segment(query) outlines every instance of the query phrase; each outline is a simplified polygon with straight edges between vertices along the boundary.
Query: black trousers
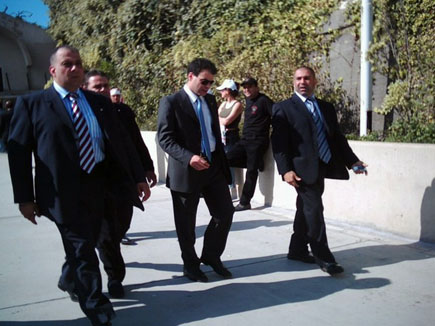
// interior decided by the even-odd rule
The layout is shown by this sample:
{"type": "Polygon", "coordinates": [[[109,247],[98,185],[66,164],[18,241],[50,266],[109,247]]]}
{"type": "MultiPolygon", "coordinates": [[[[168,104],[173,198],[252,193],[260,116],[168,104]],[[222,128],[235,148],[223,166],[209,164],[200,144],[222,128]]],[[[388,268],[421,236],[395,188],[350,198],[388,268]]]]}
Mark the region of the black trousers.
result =
{"type": "Polygon", "coordinates": [[[104,169],[102,165],[97,165],[89,176],[84,172],[81,173],[80,180],[80,186],[78,215],[72,224],[56,224],[60,232],[66,256],[66,261],[62,269],[62,275],[59,282],[65,287],[77,293],[81,309],[91,321],[95,325],[106,322],[111,319],[115,314],[111,303],[107,297],[102,294],[102,284],[98,258],[95,250],[102,223],[104,211],[104,169]]]}
{"type": "Polygon", "coordinates": [[[185,267],[190,268],[199,267],[200,261],[194,247],[196,239],[196,232],[195,234],[197,209],[201,193],[211,214],[211,219],[205,232],[204,237],[204,243],[202,253],[202,257],[207,257],[208,260],[212,260],[219,259],[225,248],[233,217],[234,209],[226,179],[221,170],[221,164],[218,157],[214,155],[209,169],[203,171],[203,175],[200,188],[198,192],[190,193],[171,191],[173,206],[175,225],[183,262],[185,267]]]}
{"type": "Polygon", "coordinates": [[[319,162],[319,175],[316,183],[308,185],[302,182],[296,190],[298,195],[296,204],[297,210],[295,216],[293,227],[294,231],[290,242],[289,251],[296,254],[303,255],[308,253],[307,245],[309,244],[313,255],[318,258],[326,262],[335,262],[335,259],[329,248],[326,233],[326,226],[324,221],[322,195],[324,191],[324,181],[326,170],[326,164],[319,162]]]}
{"type": "Polygon", "coordinates": [[[269,143],[269,139],[265,138],[247,139],[243,138],[232,147],[226,154],[230,166],[235,167],[246,168],[245,180],[241,197],[240,198],[240,204],[245,205],[249,204],[254,194],[258,177],[258,171],[262,171],[264,168],[264,164],[263,157],[267,150],[269,143]]]}
{"type": "Polygon", "coordinates": [[[100,258],[103,264],[104,269],[108,276],[109,285],[112,280],[115,280],[121,282],[124,280],[126,272],[125,262],[124,262],[121,251],[121,242],[122,238],[128,230],[132,219],[133,207],[130,203],[121,201],[115,198],[107,198],[105,204],[105,213],[97,246],[100,258]]]}
{"type": "MultiPolygon", "coordinates": [[[[129,229],[132,218],[133,210],[133,205],[110,196],[105,198],[104,211],[104,216],[101,222],[100,232],[97,236],[97,242],[96,246],[98,250],[100,259],[103,264],[104,269],[108,277],[108,284],[113,280],[121,282],[124,280],[126,273],[125,263],[121,251],[121,242],[122,238],[129,229]]],[[[64,287],[73,290],[73,271],[69,264],[67,259],[62,268],[62,274],[60,281],[64,287]]]]}

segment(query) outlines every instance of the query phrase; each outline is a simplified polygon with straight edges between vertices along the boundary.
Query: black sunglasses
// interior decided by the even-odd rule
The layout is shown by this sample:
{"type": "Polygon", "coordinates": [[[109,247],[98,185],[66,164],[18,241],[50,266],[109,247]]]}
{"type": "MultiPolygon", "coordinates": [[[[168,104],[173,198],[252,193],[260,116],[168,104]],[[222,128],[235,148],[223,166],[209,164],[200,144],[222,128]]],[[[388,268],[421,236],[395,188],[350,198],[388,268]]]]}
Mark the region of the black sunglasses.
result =
{"type": "Polygon", "coordinates": [[[206,86],[210,85],[211,86],[214,82],[213,80],[201,79],[200,82],[202,85],[206,86]]]}

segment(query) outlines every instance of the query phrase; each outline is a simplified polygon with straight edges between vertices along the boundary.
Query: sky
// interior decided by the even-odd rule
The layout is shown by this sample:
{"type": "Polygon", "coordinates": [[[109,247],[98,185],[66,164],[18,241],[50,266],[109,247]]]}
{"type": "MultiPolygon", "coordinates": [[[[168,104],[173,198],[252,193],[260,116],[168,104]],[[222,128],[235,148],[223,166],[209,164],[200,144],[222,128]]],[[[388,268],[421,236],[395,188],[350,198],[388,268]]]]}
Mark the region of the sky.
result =
{"type": "Polygon", "coordinates": [[[19,13],[24,13],[20,16],[26,21],[32,23],[36,23],[42,27],[47,28],[49,24],[49,18],[48,11],[49,13],[48,7],[44,4],[42,0],[0,0],[0,12],[4,12],[6,7],[7,7],[6,13],[10,15],[15,17],[19,13]]]}

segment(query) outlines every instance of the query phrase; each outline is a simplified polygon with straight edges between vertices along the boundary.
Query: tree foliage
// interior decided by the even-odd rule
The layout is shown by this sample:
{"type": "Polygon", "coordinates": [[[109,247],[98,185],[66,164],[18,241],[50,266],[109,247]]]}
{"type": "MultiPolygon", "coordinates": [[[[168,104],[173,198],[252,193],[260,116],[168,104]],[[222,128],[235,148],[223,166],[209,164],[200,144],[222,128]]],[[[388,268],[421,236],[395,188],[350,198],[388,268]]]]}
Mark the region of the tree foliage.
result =
{"type": "MultiPolygon", "coordinates": [[[[373,65],[374,69],[387,76],[389,81],[388,92],[380,108],[374,110],[379,113],[386,115],[394,111],[399,117],[392,125],[385,136],[387,140],[398,141],[435,143],[435,107],[434,103],[435,79],[435,67],[434,38],[433,33],[435,29],[435,2],[431,0],[380,0],[373,1],[374,11],[374,39],[370,49],[369,58],[373,65]]],[[[349,11],[349,16],[355,23],[356,28],[355,32],[359,33],[359,23],[360,11],[359,2],[354,2],[349,11]]]]}
{"type": "MultiPolygon", "coordinates": [[[[49,31],[59,44],[67,43],[79,48],[87,68],[96,67],[107,71],[112,79],[112,84],[122,88],[127,101],[135,110],[142,125],[149,129],[154,128],[159,99],[183,86],[186,78],[185,66],[195,57],[207,57],[218,66],[217,83],[227,78],[241,79],[248,75],[256,76],[262,90],[275,100],[282,100],[291,94],[293,72],[298,65],[310,63],[318,72],[328,53],[329,46],[336,34],[320,34],[324,24],[339,1],[335,0],[247,0],[243,1],[235,0],[81,0],[74,1],[57,0],[44,0],[50,9],[51,22],[49,31]]],[[[329,81],[327,75],[320,75],[322,93],[338,102],[342,91],[329,81]]]]}

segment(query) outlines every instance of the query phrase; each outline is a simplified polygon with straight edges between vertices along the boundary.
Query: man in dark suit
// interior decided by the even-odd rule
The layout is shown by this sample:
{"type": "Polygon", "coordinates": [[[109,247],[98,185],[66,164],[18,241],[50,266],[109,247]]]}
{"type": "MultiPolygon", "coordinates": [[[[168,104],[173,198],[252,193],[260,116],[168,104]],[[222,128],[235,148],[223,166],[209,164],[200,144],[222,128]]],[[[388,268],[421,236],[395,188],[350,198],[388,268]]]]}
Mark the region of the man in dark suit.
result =
{"type": "Polygon", "coordinates": [[[335,110],[332,104],[321,100],[314,97],[314,90],[317,83],[313,69],[308,67],[301,67],[294,73],[294,88],[295,94],[289,99],[275,104],[273,108],[272,124],[273,128],[272,139],[272,145],[274,156],[279,172],[282,176],[284,181],[293,186],[297,192],[297,209],[293,225],[294,229],[289,248],[288,258],[309,263],[318,263],[322,270],[332,275],[343,272],[343,268],[337,263],[328,246],[323,211],[322,196],[324,189],[324,178],[343,179],[348,179],[349,175],[345,167],[352,169],[357,173],[366,173],[365,165],[353,152],[346,139],[340,131],[335,110]],[[313,256],[307,251],[309,243],[313,256]]]}
{"type": "Polygon", "coordinates": [[[214,96],[208,94],[217,70],[214,64],[206,59],[199,58],[188,64],[187,75],[188,80],[183,89],[176,93],[161,99],[158,117],[158,137],[160,145],[165,152],[169,154],[166,184],[171,190],[175,223],[178,238],[184,264],[184,275],[194,281],[207,282],[207,277],[200,269],[201,262],[212,267],[214,271],[225,278],[231,278],[231,272],[223,266],[220,257],[224,251],[233,216],[234,210],[228,186],[231,182],[231,175],[221,140],[216,102],[214,96]],[[205,201],[212,217],[204,235],[204,244],[201,259],[197,256],[194,246],[196,237],[195,233],[196,213],[201,193],[205,201]]]}
{"type": "Polygon", "coordinates": [[[150,192],[136,152],[130,143],[126,141],[127,134],[120,129],[110,100],[94,93],[80,90],[84,74],[82,63],[78,50],[69,46],[61,46],[51,55],[49,71],[53,78],[53,86],[46,90],[18,98],[11,122],[9,138],[9,163],[15,201],[24,217],[36,225],[35,216],[43,215],[54,221],[60,233],[68,262],[74,272],[74,287],[82,310],[94,325],[110,325],[115,314],[108,298],[102,294],[101,276],[95,251],[96,243],[104,213],[104,200],[107,193],[115,191],[126,200],[143,209],[140,197],[145,200],[149,197],[150,192]],[[35,183],[33,182],[32,153],[35,161],[35,183]]]}
{"type": "Polygon", "coordinates": [[[227,152],[227,156],[230,166],[242,168],[246,168],[245,180],[239,204],[234,207],[236,212],[251,209],[250,201],[254,195],[259,172],[264,170],[264,162],[263,158],[269,146],[269,138],[272,108],[273,102],[268,96],[260,92],[256,79],[249,77],[242,82],[243,92],[246,98],[246,105],[244,113],[244,121],[241,139],[235,144],[231,150],[227,152]]]}
{"type": "MultiPolygon", "coordinates": [[[[121,252],[120,243],[130,226],[133,213],[133,204],[129,201],[120,200],[116,197],[106,199],[106,211],[101,230],[99,240],[97,245],[101,261],[108,276],[108,290],[110,295],[115,298],[120,298],[124,296],[124,291],[122,283],[125,277],[126,271],[125,264],[121,252]]],[[[130,141],[132,142],[139,156],[147,181],[152,188],[157,182],[152,159],[141,135],[140,130],[135,120],[135,114],[129,106],[123,103],[113,103],[117,117],[128,133],[130,141]]],[[[110,98],[110,89],[109,80],[106,74],[101,71],[93,69],[86,73],[84,88],[110,98]]]]}

